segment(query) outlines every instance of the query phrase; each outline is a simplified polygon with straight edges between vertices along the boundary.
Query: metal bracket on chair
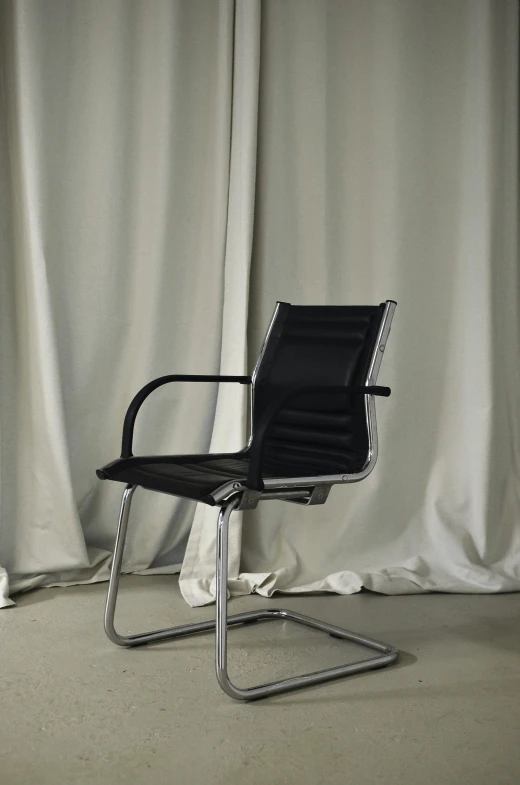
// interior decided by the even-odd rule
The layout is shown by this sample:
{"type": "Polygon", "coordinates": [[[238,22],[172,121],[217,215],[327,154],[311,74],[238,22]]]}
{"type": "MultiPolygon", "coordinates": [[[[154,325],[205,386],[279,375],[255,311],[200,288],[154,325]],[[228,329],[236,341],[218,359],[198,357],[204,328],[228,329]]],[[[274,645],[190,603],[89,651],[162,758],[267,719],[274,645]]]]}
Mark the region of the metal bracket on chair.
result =
{"type": "Polygon", "coordinates": [[[315,486],[310,486],[287,488],[278,488],[268,489],[261,491],[247,489],[243,491],[237,509],[238,511],[251,510],[255,509],[260,501],[269,500],[275,500],[286,501],[306,506],[312,505],[323,504],[326,502],[331,488],[331,484],[319,484],[315,486]]]}
{"type": "Polygon", "coordinates": [[[321,485],[316,485],[307,499],[287,499],[293,503],[305,505],[307,506],[323,504],[327,501],[328,496],[330,492],[331,486],[323,484],[321,485]]]}
{"type": "Polygon", "coordinates": [[[249,490],[245,490],[242,495],[240,502],[237,508],[238,511],[251,510],[256,508],[260,499],[263,494],[259,491],[249,490]]]}
{"type": "MultiPolygon", "coordinates": [[[[240,700],[253,700],[385,666],[397,661],[399,653],[395,647],[347,630],[289,610],[272,608],[227,616],[228,536],[229,517],[234,510],[240,509],[241,500],[239,495],[227,500],[219,513],[217,528],[216,591],[216,619],[131,635],[121,635],[115,629],[114,620],[119,581],[131,502],[135,487],[130,485],[124,491],[110,577],[105,614],[105,630],[109,638],[118,645],[130,647],[182,637],[202,632],[215,631],[216,653],[215,664],[218,683],[230,697],[240,700]],[[291,621],[329,634],[334,637],[366,647],[376,653],[367,659],[247,688],[236,687],[229,679],[227,665],[227,634],[229,628],[239,625],[276,619],[284,621],[291,621]]],[[[263,498],[281,498],[270,491],[263,498]]],[[[246,504],[253,504],[246,499],[246,504]]]]}
{"type": "Polygon", "coordinates": [[[309,488],[283,488],[263,491],[249,490],[246,489],[243,493],[239,504],[236,509],[240,511],[255,509],[260,501],[269,500],[292,501],[303,504],[309,504],[312,494],[309,488]]]}

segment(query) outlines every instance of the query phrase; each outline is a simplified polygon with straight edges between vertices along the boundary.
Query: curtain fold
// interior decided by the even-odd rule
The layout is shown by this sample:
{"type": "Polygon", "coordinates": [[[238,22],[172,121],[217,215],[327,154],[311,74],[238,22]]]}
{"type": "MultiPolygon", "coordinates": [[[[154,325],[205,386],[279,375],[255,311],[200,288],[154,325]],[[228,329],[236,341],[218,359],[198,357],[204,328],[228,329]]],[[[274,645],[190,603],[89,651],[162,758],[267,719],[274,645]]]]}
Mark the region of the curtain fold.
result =
{"type": "MultiPolygon", "coordinates": [[[[222,375],[247,374],[247,332],[250,266],[252,249],[254,214],[260,38],[260,0],[236,3],[235,18],[232,112],[228,206],[224,263],[224,285],[222,338],[220,371],[222,375]]],[[[184,557],[179,581],[182,594],[189,604],[196,606],[212,601],[216,597],[215,574],[216,540],[215,510],[205,505],[198,505],[184,557]]],[[[244,385],[223,385],[219,388],[215,418],[210,447],[211,452],[239,450],[245,445],[249,391],[244,385]]],[[[242,513],[235,513],[230,520],[229,533],[229,580],[232,593],[244,593],[239,576],[241,548],[242,513]]]]}
{"type": "Polygon", "coordinates": [[[517,216],[518,198],[518,4],[514,2],[407,2],[329,3],[325,13],[317,3],[265,1],[263,11],[257,199],[251,293],[250,344],[258,347],[274,298],[300,303],[379,302],[390,297],[399,303],[379,379],[393,388],[393,398],[377,404],[381,454],[374,474],[360,485],[334,489],[326,506],[299,515],[288,505],[259,506],[244,529],[242,577],[249,589],[269,596],[274,590],[355,592],[362,587],[386,593],[437,591],[483,592],[520,590],[520,517],[519,300],[517,216]]]}
{"type": "MultiPolygon", "coordinates": [[[[2,4],[2,80],[3,84],[2,153],[9,170],[2,180],[2,203],[6,205],[2,298],[2,373],[0,562],[10,576],[11,592],[42,585],[106,580],[119,503],[116,489],[96,480],[94,470],[118,455],[124,412],[134,392],[152,378],[167,373],[242,372],[245,361],[245,339],[233,335],[245,336],[249,258],[240,233],[230,231],[242,211],[241,158],[231,160],[235,7],[233,0],[193,3],[157,1],[152,12],[147,2],[56,0],[43,3],[24,0],[2,4]]],[[[139,417],[135,448],[148,453],[209,451],[215,417],[225,431],[226,405],[213,385],[176,385],[158,392],[139,417]]],[[[137,495],[124,562],[124,571],[179,570],[195,513],[194,504],[143,491],[137,495]]],[[[248,122],[233,122],[235,133],[245,152],[248,122]]],[[[236,20],[258,7],[247,2],[236,20]]],[[[7,596],[6,579],[2,572],[0,597],[7,596]]]]}
{"type": "MultiPolygon", "coordinates": [[[[251,371],[276,300],[304,304],[375,303],[391,297],[399,303],[379,380],[393,388],[393,397],[377,403],[381,454],[375,472],[361,484],[334,489],[323,508],[273,503],[231,518],[229,593],[319,591],[350,593],[365,588],[392,594],[432,590],[484,592],[520,590],[520,293],[518,269],[518,5],[516,0],[341,0],[238,0],[135,0],[4,0],[0,7],[0,275],[0,606],[11,604],[8,594],[31,587],[106,580],[120,497],[114,484],[98,482],[93,471],[118,455],[124,411],[135,392],[152,378],[167,373],[243,374],[251,371]]],[[[128,572],[180,572],[180,588],[188,603],[199,606],[215,599],[215,509],[140,490],[135,497],[123,569],[128,572]]],[[[144,454],[239,450],[246,438],[247,390],[240,385],[175,385],[157,390],[138,416],[135,449],[144,454]]]]}

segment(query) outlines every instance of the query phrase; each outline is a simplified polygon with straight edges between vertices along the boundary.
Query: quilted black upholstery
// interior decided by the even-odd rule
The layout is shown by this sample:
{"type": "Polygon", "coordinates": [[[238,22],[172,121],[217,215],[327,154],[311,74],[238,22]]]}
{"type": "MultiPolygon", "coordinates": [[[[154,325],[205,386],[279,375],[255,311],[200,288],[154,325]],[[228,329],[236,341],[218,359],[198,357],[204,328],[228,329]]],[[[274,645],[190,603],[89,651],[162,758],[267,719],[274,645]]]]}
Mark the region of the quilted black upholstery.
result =
{"type": "MultiPolygon", "coordinates": [[[[294,306],[281,302],[254,382],[253,429],[275,396],[288,385],[364,385],[385,306],[294,306]]],[[[329,393],[313,393],[300,396],[279,412],[269,433],[265,452],[263,477],[297,477],[360,472],[369,455],[364,396],[329,393]]],[[[101,479],[111,479],[199,501],[213,505],[212,491],[231,480],[243,481],[247,477],[249,462],[248,451],[236,453],[174,456],[140,456],[118,459],[97,472],[101,479]]]]}
{"type": "MultiPolygon", "coordinates": [[[[365,381],[385,306],[292,306],[282,303],[256,379],[253,421],[254,427],[276,393],[288,385],[362,385],[365,381]]],[[[274,471],[283,471],[284,466],[298,467],[301,476],[358,472],[367,460],[368,444],[364,397],[330,394],[311,394],[293,400],[277,417],[269,436],[265,453],[267,461],[274,471]]]]}

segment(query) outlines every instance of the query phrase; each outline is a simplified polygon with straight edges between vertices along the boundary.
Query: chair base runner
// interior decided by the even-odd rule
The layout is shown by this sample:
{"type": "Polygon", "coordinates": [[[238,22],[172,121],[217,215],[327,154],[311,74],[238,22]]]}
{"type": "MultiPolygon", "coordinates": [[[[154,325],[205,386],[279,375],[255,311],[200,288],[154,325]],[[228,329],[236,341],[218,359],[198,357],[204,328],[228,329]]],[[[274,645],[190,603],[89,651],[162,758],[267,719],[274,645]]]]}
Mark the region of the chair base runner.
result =
{"type": "Polygon", "coordinates": [[[240,500],[237,496],[221,508],[218,519],[217,538],[217,576],[216,619],[131,635],[121,635],[115,630],[114,619],[123,554],[132,497],[136,487],[128,485],[124,490],[110,577],[105,614],[105,631],[110,639],[119,646],[132,647],[215,630],[216,636],[216,676],[221,687],[230,697],[240,700],[253,700],[390,665],[398,659],[399,653],[396,648],[373,639],[289,610],[269,608],[257,611],[251,611],[227,616],[228,525],[231,512],[238,507],[240,500]],[[230,627],[268,620],[291,621],[327,633],[333,637],[357,644],[377,652],[376,656],[363,660],[317,671],[248,688],[238,688],[230,681],[227,670],[227,632],[230,627]]]}

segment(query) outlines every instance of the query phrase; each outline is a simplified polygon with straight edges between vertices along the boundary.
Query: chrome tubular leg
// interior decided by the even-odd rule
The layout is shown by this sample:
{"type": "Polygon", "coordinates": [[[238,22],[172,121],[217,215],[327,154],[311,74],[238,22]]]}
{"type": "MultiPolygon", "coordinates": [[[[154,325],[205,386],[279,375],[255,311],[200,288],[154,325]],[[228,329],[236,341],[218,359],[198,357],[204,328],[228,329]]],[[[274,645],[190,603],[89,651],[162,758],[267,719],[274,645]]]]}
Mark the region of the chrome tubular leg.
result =
{"type": "Polygon", "coordinates": [[[132,498],[137,486],[127,485],[124,491],[121,504],[119,519],[114,550],[111,567],[104,619],[105,631],[108,636],[114,643],[122,645],[123,641],[114,629],[114,620],[121,569],[132,498]]]}
{"type": "MultiPolygon", "coordinates": [[[[132,499],[136,486],[127,485],[123,494],[110,577],[105,612],[105,631],[110,640],[119,646],[132,647],[149,643],[215,630],[215,620],[211,620],[183,625],[142,633],[127,635],[122,635],[117,632],[114,622],[123,554],[132,499]]],[[[243,613],[229,617],[228,622],[230,626],[241,624],[250,618],[251,613],[243,613]]],[[[230,513],[238,504],[238,499],[234,499],[222,511],[227,511],[228,519],[230,513]]]]}
{"type": "Polygon", "coordinates": [[[237,497],[220,509],[217,530],[216,582],[216,619],[143,633],[123,636],[116,632],[114,625],[114,619],[120,574],[131,503],[135,487],[130,485],[124,490],[109,584],[105,615],[105,629],[109,638],[116,644],[129,647],[215,630],[216,634],[216,673],[219,684],[230,697],[240,700],[253,700],[369,670],[386,666],[396,661],[399,654],[397,648],[373,639],[289,610],[271,608],[227,616],[228,532],[230,515],[240,502],[237,497]],[[295,622],[326,633],[334,637],[358,644],[377,652],[376,656],[363,660],[248,688],[238,688],[230,681],[227,670],[227,632],[230,627],[250,622],[276,620],[295,622]]]}
{"type": "Polygon", "coordinates": [[[227,632],[228,628],[227,611],[227,587],[228,565],[228,542],[229,520],[232,509],[231,505],[220,510],[217,527],[216,572],[216,636],[215,643],[217,680],[224,691],[232,697],[242,697],[235,694],[236,690],[229,680],[227,673],[227,632]]]}
{"type": "Polygon", "coordinates": [[[229,626],[227,616],[228,531],[230,514],[233,509],[232,505],[221,510],[218,521],[217,537],[216,590],[216,673],[219,684],[230,697],[240,700],[253,700],[346,676],[391,664],[397,660],[398,652],[396,648],[367,637],[295,612],[281,609],[268,609],[241,615],[244,621],[274,620],[278,619],[292,621],[327,633],[332,636],[370,648],[379,652],[377,656],[364,660],[272,682],[249,688],[238,688],[230,681],[227,670],[227,631],[229,626]]]}

